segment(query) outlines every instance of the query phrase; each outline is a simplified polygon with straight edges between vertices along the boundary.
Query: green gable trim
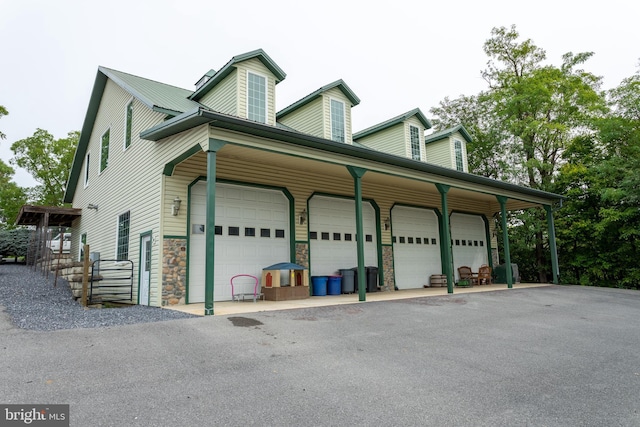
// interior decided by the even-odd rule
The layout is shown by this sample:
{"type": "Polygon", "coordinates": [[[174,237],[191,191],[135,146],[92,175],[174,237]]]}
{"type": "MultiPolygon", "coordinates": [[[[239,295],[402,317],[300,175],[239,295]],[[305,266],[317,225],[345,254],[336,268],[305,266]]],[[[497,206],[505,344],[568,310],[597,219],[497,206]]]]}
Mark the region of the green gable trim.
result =
{"type": "Polygon", "coordinates": [[[408,112],[395,117],[383,122],[360,131],[353,134],[353,141],[373,134],[404,122],[415,115],[421,123],[426,129],[430,129],[432,125],[430,121],[426,117],[418,107],[408,112]]]}
{"type": "Polygon", "coordinates": [[[256,50],[235,56],[198,89],[189,96],[189,99],[196,101],[201,98],[227,76],[233,72],[236,68],[235,65],[244,61],[255,58],[261,61],[270,71],[276,77],[276,84],[285,79],[286,73],[261,49],[256,50]]]}
{"type": "Polygon", "coordinates": [[[449,137],[454,133],[459,132],[468,143],[472,142],[472,139],[470,135],[463,125],[459,125],[452,128],[445,129],[426,136],[425,137],[425,144],[429,144],[449,137]]]}
{"type": "Polygon", "coordinates": [[[324,93],[334,88],[338,88],[347,98],[354,107],[360,103],[360,100],[342,79],[333,82],[318,89],[310,94],[288,106],[276,113],[276,119],[279,119],[306,105],[319,97],[324,93]]]}
{"type": "Polygon", "coordinates": [[[200,144],[196,144],[191,148],[184,152],[179,156],[172,160],[166,164],[163,170],[163,175],[168,176],[172,176],[176,166],[180,163],[184,161],[203,150],[200,144]]]}

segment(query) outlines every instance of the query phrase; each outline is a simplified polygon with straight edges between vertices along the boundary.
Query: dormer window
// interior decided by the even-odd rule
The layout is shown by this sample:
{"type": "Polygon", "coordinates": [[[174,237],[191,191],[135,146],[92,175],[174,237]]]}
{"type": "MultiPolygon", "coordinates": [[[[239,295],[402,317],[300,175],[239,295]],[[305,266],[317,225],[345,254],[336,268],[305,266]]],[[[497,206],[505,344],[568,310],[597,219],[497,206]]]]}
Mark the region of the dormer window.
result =
{"type": "Polygon", "coordinates": [[[409,125],[410,133],[411,155],[413,160],[421,160],[420,143],[419,128],[415,126],[409,125]]]}
{"type": "Polygon", "coordinates": [[[462,142],[459,140],[455,139],[454,142],[455,160],[456,170],[460,171],[464,171],[463,155],[462,148],[462,142]]]}
{"type": "Polygon", "coordinates": [[[345,143],[345,116],[344,103],[335,99],[331,99],[330,106],[331,104],[331,138],[333,141],[345,143]]]}
{"type": "Polygon", "coordinates": [[[266,97],[267,93],[266,88],[266,77],[259,75],[248,71],[247,78],[247,119],[262,123],[266,123],[267,113],[267,102],[266,97]]]}

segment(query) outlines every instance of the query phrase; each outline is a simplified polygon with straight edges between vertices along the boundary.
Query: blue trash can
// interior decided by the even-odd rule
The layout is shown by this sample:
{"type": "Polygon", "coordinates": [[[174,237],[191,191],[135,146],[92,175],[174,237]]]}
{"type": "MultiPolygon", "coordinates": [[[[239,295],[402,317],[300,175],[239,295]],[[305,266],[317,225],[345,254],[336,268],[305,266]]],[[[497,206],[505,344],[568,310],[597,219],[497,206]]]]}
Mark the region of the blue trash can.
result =
{"type": "Polygon", "coordinates": [[[330,295],[340,295],[341,293],[342,281],[342,277],[340,276],[329,276],[328,280],[327,289],[327,294],[330,295]]]}
{"type": "Polygon", "coordinates": [[[312,290],[313,296],[327,296],[327,288],[328,276],[311,276],[312,284],[312,290]]]}

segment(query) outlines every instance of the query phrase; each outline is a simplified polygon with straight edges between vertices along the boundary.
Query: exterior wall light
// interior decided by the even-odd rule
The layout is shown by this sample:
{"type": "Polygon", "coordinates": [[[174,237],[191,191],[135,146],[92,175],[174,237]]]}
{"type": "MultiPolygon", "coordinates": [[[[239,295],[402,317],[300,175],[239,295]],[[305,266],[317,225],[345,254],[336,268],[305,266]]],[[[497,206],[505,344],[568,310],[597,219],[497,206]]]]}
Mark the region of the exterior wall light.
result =
{"type": "Polygon", "coordinates": [[[177,216],[179,213],[180,208],[181,204],[181,200],[177,195],[173,201],[171,208],[171,212],[173,216],[177,216]]]}
{"type": "Polygon", "coordinates": [[[306,209],[304,209],[300,212],[299,217],[299,224],[302,225],[306,224],[307,220],[307,213],[306,209]]]}
{"type": "Polygon", "coordinates": [[[390,229],[390,219],[388,216],[384,221],[383,226],[384,224],[384,230],[386,231],[390,229]]]}
{"type": "Polygon", "coordinates": [[[87,209],[92,209],[97,211],[98,209],[98,205],[91,203],[89,205],[88,203],[87,209]]]}

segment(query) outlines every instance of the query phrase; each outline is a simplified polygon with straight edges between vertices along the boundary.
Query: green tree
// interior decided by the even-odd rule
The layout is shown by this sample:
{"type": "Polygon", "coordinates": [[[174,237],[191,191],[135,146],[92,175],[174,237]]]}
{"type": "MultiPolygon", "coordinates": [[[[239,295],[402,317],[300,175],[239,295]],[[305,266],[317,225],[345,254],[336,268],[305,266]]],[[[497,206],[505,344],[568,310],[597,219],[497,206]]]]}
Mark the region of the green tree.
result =
{"type": "Polygon", "coordinates": [[[5,228],[13,228],[20,209],[27,201],[27,196],[22,188],[12,181],[14,170],[8,165],[0,159],[0,227],[5,228]]]}
{"type": "MultiPolygon", "coordinates": [[[[0,118],[2,118],[4,116],[9,114],[7,110],[4,106],[0,105],[0,118]]],[[[6,137],[6,135],[0,131],[0,139],[5,139],[6,137]]]]}
{"type": "Polygon", "coordinates": [[[70,132],[66,138],[56,139],[48,132],[38,128],[33,136],[14,142],[11,147],[15,156],[10,162],[30,172],[39,185],[33,189],[32,197],[36,203],[51,206],[62,206],[66,183],[76,147],[79,139],[79,131],[70,132]]]}
{"type": "MultiPolygon", "coordinates": [[[[520,41],[517,29],[501,27],[492,29],[492,37],[485,42],[484,50],[490,60],[482,74],[489,87],[476,97],[463,97],[457,102],[445,102],[431,112],[449,122],[457,120],[468,128],[473,138],[478,140],[480,155],[490,158],[485,164],[500,165],[493,177],[503,179],[532,188],[549,191],[562,163],[562,153],[571,141],[580,135],[588,135],[594,118],[603,114],[606,110],[605,100],[600,90],[600,78],[579,68],[586,61],[591,57],[592,53],[564,54],[561,67],[545,64],[546,52],[529,40],[520,41]],[[466,107],[457,109],[460,104],[466,107]]],[[[544,244],[546,215],[540,208],[533,215],[529,212],[513,220],[526,232],[535,232],[535,237],[532,249],[538,277],[528,277],[529,280],[547,281],[549,269],[544,244]]],[[[474,161],[472,172],[487,173],[481,162],[474,161]]],[[[530,244],[516,241],[514,247],[530,244]]],[[[514,228],[513,235],[519,236],[514,228]]]]}

